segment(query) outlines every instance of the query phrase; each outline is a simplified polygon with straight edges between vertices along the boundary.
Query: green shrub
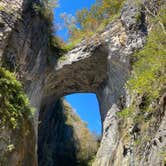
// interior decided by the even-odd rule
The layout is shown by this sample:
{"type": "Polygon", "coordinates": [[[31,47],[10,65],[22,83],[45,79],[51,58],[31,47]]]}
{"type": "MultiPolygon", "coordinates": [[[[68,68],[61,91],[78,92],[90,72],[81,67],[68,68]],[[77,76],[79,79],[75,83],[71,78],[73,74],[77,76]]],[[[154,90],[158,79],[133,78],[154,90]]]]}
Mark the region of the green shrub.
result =
{"type": "Polygon", "coordinates": [[[166,51],[165,42],[166,34],[162,33],[162,29],[159,27],[155,27],[155,28],[149,35],[147,43],[143,50],[142,50],[138,52],[134,55],[137,59],[133,67],[133,73],[130,79],[127,84],[127,85],[131,91],[138,94],[143,96],[145,93],[149,100],[152,100],[159,97],[162,90],[163,90],[166,78],[166,73],[165,75],[166,69],[166,51]]]}
{"type": "Polygon", "coordinates": [[[118,116],[124,118],[130,117],[133,112],[134,111],[132,107],[131,107],[124,109],[124,110],[117,113],[118,116]]]}
{"type": "Polygon", "coordinates": [[[33,110],[29,105],[29,101],[25,94],[24,93],[22,86],[20,82],[16,80],[15,76],[11,73],[3,68],[0,68],[0,116],[1,118],[0,123],[0,127],[6,126],[7,127],[12,129],[21,128],[22,121],[24,120],[25,116],[31,118],[32,114],[33,114],[33,110]]]}

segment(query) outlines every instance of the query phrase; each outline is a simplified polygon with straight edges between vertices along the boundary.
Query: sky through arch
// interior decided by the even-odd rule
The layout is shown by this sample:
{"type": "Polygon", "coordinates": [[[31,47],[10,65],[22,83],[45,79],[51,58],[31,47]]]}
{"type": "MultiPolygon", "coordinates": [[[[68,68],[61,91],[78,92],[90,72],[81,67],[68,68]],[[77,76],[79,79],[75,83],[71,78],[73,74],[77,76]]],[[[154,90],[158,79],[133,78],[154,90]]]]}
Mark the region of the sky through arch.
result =
{"type": "Polygon", "coordinates": [[[99,103],[97,98],[95,94],[91,93],[77,93],[73,94],[65,96],[65,98],[67,101],[72,107],[75,112],[80,116],[82,120],[88,123],[88,128],[93,132],[97,134],[101,134],[101,120],[99,107],[99,103]]]}
{"type": "MultiPolygon", "coordinates": [[[[93,132],[98,133],[96,134],[101,134],[101,120],[99,110],[99,104],[96,95],[91,93],[77,93],[75,94],[69,95],[64,98],[67,100],[67,101],[73,108],[81,118],[84,121],[88,123],[88,128],[93,132]]],[[[96,1],[94,0],[79,0],[81,1],[75,0],[60,0],[58,1],[59,7],[54,10],[54,25],[59,27],[56,32],[56,35],[63,39],[66,42],[69,37],[69,36],[66,28],[62,26],[63,22],[63,21],[60,17],[60,16],[62,13],[73,14],[71,15],[75,16],[77,10],[79,10],[83,8],[90,8],[90,6],[96,1]]]]}

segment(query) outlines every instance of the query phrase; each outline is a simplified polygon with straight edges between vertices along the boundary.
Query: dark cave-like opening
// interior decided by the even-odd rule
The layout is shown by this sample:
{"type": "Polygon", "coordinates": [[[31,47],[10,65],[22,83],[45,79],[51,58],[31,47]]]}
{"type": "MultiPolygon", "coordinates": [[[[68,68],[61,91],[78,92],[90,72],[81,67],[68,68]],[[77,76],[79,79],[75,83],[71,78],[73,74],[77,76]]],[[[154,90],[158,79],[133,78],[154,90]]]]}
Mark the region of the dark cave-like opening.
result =
{"type": "Polygon", "coordinates": [[[98,148],[100,143],[101,127],[101,122],[100,117],[98,100],[95,94],[89,93],[77,93],[65,96],[56,101],[43,106],[40,112],[39,118],[38,135],[38,160],[39,166],[68,166],[70,162],[70,166],[85,166],[92,162],[92,160],[96,154],[98,148]]]}

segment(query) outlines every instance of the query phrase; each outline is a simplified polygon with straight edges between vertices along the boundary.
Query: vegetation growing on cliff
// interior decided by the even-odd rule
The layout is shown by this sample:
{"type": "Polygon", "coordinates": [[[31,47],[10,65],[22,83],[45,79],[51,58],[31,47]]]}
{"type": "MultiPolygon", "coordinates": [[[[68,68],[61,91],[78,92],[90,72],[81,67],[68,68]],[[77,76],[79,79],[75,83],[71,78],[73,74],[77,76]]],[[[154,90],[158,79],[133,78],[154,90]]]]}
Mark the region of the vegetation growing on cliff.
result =
{"type": "Polygon", "coordinates": [[[70,35],[70,38],[68,43],[67,44],[60,39],[54,35],[53,20],[53,14],[52,12],[53,8],[57,7],[58,5],[56,0],[43,0],[39,3],[40,2],[36,3],[33,4],[33,8],[37,14],[44,18],[50,27],[50,40],[49,45],[54,51],[54,48],[59,55],[60,56],[67,51],[73,48],[79,42],[87,37],[90,37],[96,33],[103,31],[107,24],[111,22],[116,16],[118,16],[120,10],[125,0],[118,0],[120,1],[112,0],[98,0],[91,6],[90,10],[89,10],[85,8],[77,12],[76,17],[76,18],[72,16],[65,13],[62,13],[61,17],[64,19],[64,23],[67,28],[70,35]]]}
{"type": "Polygon", "coordinates": [[[94,157],[97,151],[98,147],[98,141],[96,137],[91,133],[87,127],[87,124],[80,119],[80,118],[71,108],[66,102],[62,102],[64,103],[64,114],[66,118],[66,125],[71,126],[72,126],[74,132],[74,136],[75,142],[74,142],[76,146],[76,153],[77,165],[82,166],[90,166],[90,164],[94,157]]]}
{"type": "MultiPolygon", "coordinates": [[[[143,149],[146,144],[148,148],[148,143],[156,136],[154,135],[158,128],[165,110],[163,110],[164,106],[160,103],[164,103],[162,98],[166,90],[166,31],[165,33],[166,27],[166,6],[162,6],[158,13],[154,16],[152,11],[147,11],[149,14],[148,21],[150,29],[146,45],[145,44],[144,48],[134,54],[132,58],[132,65],[133,69],[130,77],[127,83],[127,87],[129,91],[131,98],[131,102],[129,107],[118,113],[118,115],[122,118],[122,122],[120,126],[121,134],[126,136],[126,140],[128,136],[127,137],[126,131],[127,126],[130,127],[133,125],[137,127],[137,130],[134,134],[134,143],[136,156],[142,156],[145,149],[143,149]]],[[[163,158],[166,156],[166,148],[163,153],[163,150],[161,150],[163,155],[164,152],[163,158]]],[[[128,137],[131,142],[132,138],[128,137]]],[[[133,134],[131,132],[127,135],[133,134]]],[[[138,159],[141,160],[141,158],[138,159]]]]}
{"type": "Polygon", "coordinates": [[[96,33],[103,31],[107,24],[111,22],[116,16],[118,16],[120,10],[123,4],[124,0],[118,0],[120,1],[114,0],[97,0],[91,7],[89,10],[87,8],[77,11],[76,16],[76,18],[70,15],[68,15],[65,13],[64,12],[61,16],[64,20],[64,22],[67,28],[70,35],[69,44],[65,47],[68,49],[72,48],[72,46],[84,39],[93,35],[96,33]]]}
{"type": "Polygon", "coordinates": [[[155,18],[153,16],[149,19],[152,29],[149,33],[148,40],[147,38],[147,43],[144,48],[140,51],[136,52],[133,56],[134,61],[132,73],[129,80],[128,81],[127,86],[129,89],[132,96],[135,95],[135,100],[133,100],[133,105],[128,109],[124,110],[124,114],[125,116],[125,111],[129,113],[129,114],[134,111],[137,101],[136,102],[137,98],[136,96],[140,96],[140,98],[142,98],[143,105],[141,107],[143,112],[144,111],[150,111],[154,110],[154,109],[151,104],[151,103],[159,98],[163,94],[166,89],[165,85],[166,75],[166,65],[165,67],[166,61],[166,45],[165,41],[166,37],[166,34],[163,28],[166,29],[166,11],[164,7],[163,7],[155,18]]]}
{"type": "MultiPolygon", "coordinates": [[[[33,134],[31,120],[32,120],[33,112],[34,111],[30,106],[29,101],[23,90],[22,86],[20,82],[16,80],[15,75],[3,68],[0,68],[0,131],[1,135],[0,140],[1,147],[0,160],[0,165],[7,166],[9,161],[8,159],[12,153],[13,151],[17,150],[21,147],[19,146],[24,146],[20,140],[31,139],[32,143],[34,140],[32,134],[33,134]]],[[[30,150],[33,151],[33,148],[30,150]]]]}
{"type": "Polygon", "coordinates": [[[0,68],[0,118],[1,116],[0,124],[0,128],[4,127],[4,126],[11,129],[21,128],[23,126],[21,126],[25,116],[29,117],[33,114],[33,110],[29,105],[29,101],[24,92],[22,88],[22,86],[20,82],[16,80],[15,76],[11,73],[3,68],[0,68]]]}
{"type": "Polygon", "coordinates": [[[166,12],[165,10],[161,10],[156,18],[151,23],[153,27],[148,37],[148,40],[146,45],[145,45],[144,49],[138,52],[134,55],[137,60],[134,64],[133,70],[133,74],[128,82],[128,87],[136,93],[140,95],[146,95],[147,99],[152,100],[159,97],[164,87],[166,75],[165,76],[166,67],[165,69],[166,59],[166,45],[165,41],[166,37],[166,33],[162,30],[162,28],[158,22],[162,22],[162,26],[163,24],[165,29],[166,28],[166,24],[163,22],[166,22],[166,12]]]}

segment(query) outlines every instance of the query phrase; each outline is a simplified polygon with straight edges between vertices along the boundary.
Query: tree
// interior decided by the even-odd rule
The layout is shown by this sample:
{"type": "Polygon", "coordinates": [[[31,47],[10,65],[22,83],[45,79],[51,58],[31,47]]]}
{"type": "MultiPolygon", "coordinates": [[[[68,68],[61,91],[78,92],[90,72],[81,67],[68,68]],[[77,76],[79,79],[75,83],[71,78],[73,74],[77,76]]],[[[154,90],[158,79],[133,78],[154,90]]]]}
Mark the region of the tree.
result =
{"type": "Polygon", "coordinates": [[[83,8],[82,10],[77,11],[76,16],[76,18],[70,15],[64,14],[62,14],[62,18],[64,19],[64,23],[68,30],[71,37],[71,41],[76,40],[77,40],[80,38],[85,38],[85,36],[91,35],[98,30],[104,29],[100,27],[104,27],[110,22],[110,18],[118,13],[121,7],[124,0],[96,0],[96,1],[91,7],[89,10],[87,8],[83,8]]]}
{"type": "Polygon", "coordinates": [[[67,27],[69,33],[72,37],[74,31],[78,28],[77,27],[76,22],[77,24],[76,18],[70,14],[64,13],[63,12],[60,16],[63,20],[64,22],[64,26],[67,27]]]}

